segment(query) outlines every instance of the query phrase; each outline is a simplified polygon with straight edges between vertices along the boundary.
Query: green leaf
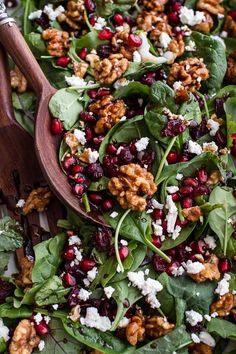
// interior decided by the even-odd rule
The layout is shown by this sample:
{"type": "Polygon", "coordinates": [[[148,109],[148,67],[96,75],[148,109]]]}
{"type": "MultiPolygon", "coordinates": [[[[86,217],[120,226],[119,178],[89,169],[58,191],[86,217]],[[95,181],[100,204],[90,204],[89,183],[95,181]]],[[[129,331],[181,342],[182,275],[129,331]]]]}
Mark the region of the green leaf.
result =
{"type": "Polygon", "coordinates": [[[0,220],[0,251],[14,251],[18,248],[22,247],[23,243],[22,230],[19,224],[14,220],[7,216],[6,216],[1,219],[0,220]]]}
{"type": "Polygon", "coordinates": [[[6,269],[9,261],[10,255],[10,253],[4,252],[0,252],[0,274],[2,274],[6,269]]]}
{"type": "Polygon", "coordinates": [[[114,98],[121,98],[125,97],[126,98],[130,95],[135,94],[139,94],[139,96],[144,96],[144,97],[149,95],[150,89],[148,86],[143,84],[139,82],[133,81],[135,82],[131,82],[127,85],[116,90],[114,94],[114,98]]]}
{"type": "Polygon", "coordinates": [[[81,49],[85,47],[86,48],[89,50],[94,49],[96,49],[98,45],[108,43],[108,41],[102,40],[99,39],[98,35],[98,31],[94,30],[91,31],[85,35],[80,37],[79,39],[74,40],[74,45],[76,52],[81,49]]]}
{"type": "Polygon", "coordinates": [[[161,249],[162,250],[164,251],[175,247],[185,241],[191,234],[196,226],[196,223],[194,223],[189,226],[185,227],[181,230],[180,235],[174,240],[171,238],[166,238],[162,244],[161,249]]]}
{"type": "Polygon", "coordinates": [[[99,191],[107,189],[107,185],[108,185],[109,178],[108,178],[104,176],[101,178],[96,182],[92,182],[89,186],[89,191],[99,191]]]}
{"type": "Polygon", "coordinates": [[[66,89],[63,89],[59,90],[54,94],[50,100],[49,104],[49,108],[50,112],[53,117],[59,117],[62,122],[65,129],[68,130],[72,129],[76,123],[79,119],[79,114],[83,109],[83,107],[79,100],[79,96],[77,92],[75,91],[70,90],[66,89]]]}
{"type": "Polygon", "coordinates": [[[66,237],[64,233],[62,233],[50,239],[40,243],[34,246],[35,258],[35,263],[32,272],[32,283],[39,283],[55,275],[61,262],[61,254],[65,243],[66,237]]]}
{"type": "Polygon", "coordinates": [[[57,89],[61,89],[67,87],[67,84],[65,80],[65,76],[69,76],[69,78],[72,74],[72,71],[71,71],[67,69],[59,69],[54,67],[51,61],[47,60],[43,60],[45,61],[40,61],[40,65],[45,75],[51,84],[57,89]]]}
{"type": "Polygon", "coordinates": [[[168,86],[168,85],[160,81],[157,82],[151,86],[150,97],[151,101],[159,105],[157,106],[162,108],[166,107],[169,108],[173,113],[177,113],[176,112],[175,93],[174,93],[173,89],[168,86]]]}
{"type": "Polygon", "coordinates": [[[24,8],[23,25],[23,33],[25,37],[29,32],[31,32],[33,26],[31,20],[28,19],[29,14],[37,9],[33,0],[22,0],[23,8],[24,8]]]}
{"type": "Polygon", "coordinates": [[[229,339],[236,340],[236,325],[230,322],[223,319],[216,318],[212,318],[210,322],[208,322],[207,326],[207,330],[211,333],[218,335],[223,338],[227,338],[229,339]]]}
{"type": "Polygon", "coordinates": [[[201,112],[198,101],[196,99],[194,96],[195,95],[190,94],[189,97],[190,97],[188,101],[184,102],[180,107],[178,111],[178,114],[181,114],[187,120],[193,120],[200,124],[201,120],[201,112]]]}
{"type": "Polygon", "coordinates": [[[39,59],[44,55],[48,55],[45,43],[42,38],[41,34],[33,32],[31,32],[24,37],[28,45],[33,53],[37,59],[39,59]]]}
{"type": "Polygon", "coordinates": [[[224,105],[224,109],[226,114],[227,134],[227,147],[229,148],[231,147],[233,143],[232,134],[236,132],[236,97],[230,97],[232,98],[228,98],[224,105]]]}
{"type": "Polygon", "coordinates": [[[135,5],[135,0],[128,1],[126,0],[113,0],[115,1],[105,3],[103,0],[96,0],[97,5],[96,14],[97,14],[102,17],[107,17],[111,15],[113,13],[117,11],[128,11],[131,7],[135,5]]]}
{"type": "Polygon", "coordinates": [[[0,305],[0,317],[3,318],[8,318],[12,319],[21,318],[26,318],[31,316],[32,315],[32,311],[29,307],[25,306],[22,306],[19,308],[18,309],[14,308],[12,303],[5,303],[0,305]]]}
{"type": "Polygon", "coordinates": [[[41,286],[37,291],[35,295],[35,303],[39,306],[43,306],[51,304],[63,303],[67,301],[65,297],[68,293],[70,290],[69,288],[65,288],[63,287],[61,278],[58,277],[54,275],[54,276],[45,281],[45,282],[41,283],[41,286]]]}

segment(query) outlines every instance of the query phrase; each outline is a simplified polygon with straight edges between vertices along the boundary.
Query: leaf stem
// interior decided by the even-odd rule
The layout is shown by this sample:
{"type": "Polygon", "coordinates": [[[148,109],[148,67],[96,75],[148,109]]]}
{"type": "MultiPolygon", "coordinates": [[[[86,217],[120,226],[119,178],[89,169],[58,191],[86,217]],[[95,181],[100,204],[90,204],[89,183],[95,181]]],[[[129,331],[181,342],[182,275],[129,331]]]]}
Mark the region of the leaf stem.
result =
{"type": "Polygon", "coordinates": [[[28,32],[27,25],[28,18],[29,12],[30,1],[28,0],[26,0],[25,7],[23,22],[23,32],[24,36],[27,35],[28,32]]]}
{"type": "Polygon", "coordinates": [[[177,136],[173,137],[168,146],[162,158],[155,178],[155,183],[158,184],[158,180],[161,174],[164,167],[164,165],[166,161],[166,159],[177,138],[177,136]]]}
{"type": "Polygon", "coordinates": [[[204,95],[197,91],[197,95],[203,100],[205,112],[208,119],[210,118],[209,112],[205,97],[204,95]]]}
{"type": "Polygon", "coordinates": [[[124,272],[124,268],[121,260],[120,257],[118,243],[119,232],[122,224],[127,215],[131,212],[131,209],[127,209],[123,215],[121,217],[117,225],[117,227],[115,233],[115,241],[114,239],[115,245],[115,252],[118,264],[122,273],[124,272]]]}
{"type": "Polygon", "coordinates": [[[83,194],[82,201],[83,199],[84,208],[85,206],[86,213],[89,213],[91,210],[87,194],[85,194],[87,193],[83,194]]]}
{"type": "Polygon", "coordinates": [[[151,241],[146,238],[145,237],[145,241],[148,247],[156,253],[163,259],[169,263],[171,262],[171,259],[162,251],[160,249],[153,245],[151,241]]]}

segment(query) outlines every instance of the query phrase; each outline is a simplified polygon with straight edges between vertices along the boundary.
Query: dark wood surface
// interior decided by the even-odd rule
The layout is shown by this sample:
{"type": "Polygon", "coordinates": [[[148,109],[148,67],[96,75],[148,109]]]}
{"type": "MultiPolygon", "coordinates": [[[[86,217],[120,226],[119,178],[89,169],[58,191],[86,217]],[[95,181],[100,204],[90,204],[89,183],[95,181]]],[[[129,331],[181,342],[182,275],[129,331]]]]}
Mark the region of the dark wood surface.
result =
{"type": "MultiPolygon", "coordinates": [[[[50,122],[51,118],[48,109],[49,100],[56,90],[50,85],[30,50],[16,25],[12,22],[11,25],[5,24],[0,27],[0,40],[16,64],[18,66],[37,95],[38,99],[38,104],[35,128],[35,150],[42,171],[49,185],[52,190],[64,204],[83,217],[93,222],[106,225],[105,221],[102,216],[97,213],[92,212],[88,214],[84,210],[83,206],[75,196],[71,193],[71,189],[67,181],[67,178],[60,168],[58,161],[58,152],[60,141],[62,137],[54,137],[50,132],[50,122]]],[[[8,146],[15,145],[16,148],[10,153],[9,158],[11,162],[9,167],[19,159],[18,165],[31,170],[30,164],[33,152],[28,151],[27,139],[23,142],[21,138],[16,142],[18,133],[18,129],[15,124],[11,124],[4,133],[5,138],[2,139],[2,132],[1,139],[0,151],[8,146]],[[17,144],[24,145],[20,154],[17,144]],[[5,145],[7,141],[12,141],[7,145],[5,145]],[[12,136],[14,139],[9,140],[12,136]]],[[[5,91],[6,85],[3,81],[1,86],[5,91]]],[[[1,169],[1,173],[6,170],[7,164],[1,169]]],[[[29,174],[35,175],[35,171],[29,171],[29,174]]],[[[1,115],[5,115],[5,108],[1,115]]],[[[8,154],[6,150],[4,154],[8,154]]]]}

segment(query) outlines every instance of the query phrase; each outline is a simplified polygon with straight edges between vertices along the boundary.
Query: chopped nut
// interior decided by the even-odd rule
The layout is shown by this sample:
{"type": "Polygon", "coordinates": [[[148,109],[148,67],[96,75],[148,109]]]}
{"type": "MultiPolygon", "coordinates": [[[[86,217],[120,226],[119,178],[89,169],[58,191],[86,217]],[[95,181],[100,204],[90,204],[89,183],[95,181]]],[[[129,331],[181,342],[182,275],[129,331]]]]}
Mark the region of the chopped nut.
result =
{"type": "Polygon", "coordinates": [[[47,187],[40,187],[32,190],[28,197],[22,210],[25,215],[29,214],[33,209],[36,209],[38,213],[39,212],[43,212],[50,201],[53,195],[49,188],[47,187]]]}
{"type": "Polygon", "coordinates": [[[155,12],[163,12],[164,10],[164,5],[169,1],[167,0],[142,0],[141,2],[144,7],[149,10],[151,10],[155,12]]]}
{"type": "Polygon", "coordinates": [[[212,171],[206,183],[209,187],[210,186],[217,184],[219,182],[225,181],[224,180],[224,179],[221,174],[219,170],[216,170],[212,171]]]}
{"type": "MultiPolygon", "coordinates": [[[[137,22],[138,28],[146,32],[148,32],[152,31],[155,27],[155,26],[160,20],[161,22],[163,17],[164,18],[166,23],[167,23],[167,16],[162,14],[159,16],[153,11],[142,11],[137,17],[137,22]]],[[[169,25],[169,27],[171,31],[171,27],[169,25]]]]}
{"type": "Polygon", "coordinates": [[[80,317],[80,315],[81,309],[79,304],[75,306],[71,309],[71,310],[69,314],[69,318],[74,322],[78,321],[80,317]]]}
{"type": "Polygon", "coordinates": [[[156,192],[157,188],[155,184],[153,175],[144,168],[137,164],[129,164],[120,167],[120,176],[111,178],[108,184],[108,188],[112,195],[117,196],[118,201],[122,208],[126,209],[130,208],[133,210],[141,211],[145,210],[146,202],[145,195],[152,196],[156,192]]]}
{"type": "Polygon", "coordinates": [[[135,345],[139,342],[143,341],[145,337],[145,326],[144,328],[145,323],[144,316],[143,318],[142,314],[139,313],[134,316],[131,319],[130,323],[127,325],[126,330],[126,337],[128,341],[131,345],[135,345]]]}
{"type": "MultiPolygon", "coordinates": [[[[233,84],[236,84],[236,50],[235,50],[228,56],[227,61],[227,68],[226,77],[227,81],[233,84]]],[[[235,31],[235,38],[236,36],[236,29],[235,31]]]]}
{"type": "Polygon", "coordinates": [[[28,286],[32,284],[32,271],[34,264],[34,262],[27,257],[21,257],[19,263],[20,268],[21,270],[19,274],[17,275],[16,280],[16,284],[22,287],[24,287],[28,286]]]}
{"type": "Polygon", "coordinates": [[[67,6],[67,10],[57,18],[58,22],[61,23],[65,23],[71,28],[74,30],[79,30],[81,29],[81,25],[85,22],[85,16],[84,18],[85,10],[84,2],[83,0],[79,0],[77,1],[68,1],[67,6]]]}
{"type": "Polygon", "coordinates": [[[12,354],[30,354],[34,351],[32,350],[37,347],[40,341],[40,337],[37,336],[36,333],[34,326],[30,321],[31,320],[24,319],[20,321],[15,330],[9,347],[9,353],[12,354]]]}
{"type": "Polygon", "coordinates": [[[236,21],[229,15],[227,15],[225,19],[224,27],[224,31],[226,31],[230,37],[232,37],[236,38],[236,21]]]}
{"type": "Polygon", "coordinates": [[[193,343],[189,345],[189,353],[192,354],[213,354],[213,348],[204,343],[193,343]]]}
{"type": "MultiPolygon", "coordinates": [[[[188,59],[172,64],[168,77],[168,84],[173,85],[176,81],[180,81],[185,90],[189,92],[194,92],[200,89],[201,85],[201,81],[209,79],[209,73],[207,68],[202,59],[194,58],[188,58],[188,59]]],[[[177,90],[176,94],[179,92],[177,90]]]]}
{"type": "Polygon", "coordinates": [[[224,14],[224,7],[220,5],[221,0],[198,0],[196,7],[198,10],[207,11],[212,14],[215,15],[220,14],[224,14]]]}
{"type": "Polygon", "coordinates": [[[74,62],[73,64],[73,68],[75,76],[82,78],[84,77],[86,73],[89,66],[87,63],[82,62],[78,63],[79,62],[74,62]]]}
{"type": "Polygon", "coordinates": [[[17,92],[22,93],[26,91],[27,89],[27,81],[26,79],[21,72],[17,66],[16,65],[14,69],[10,71],[11,85],[11,86],[14,90],[15,88],[17,92]]]}
{"type": "Polygon", "coordinates": [[[69,147],[71,152],[71,154],[75,154],[77,152],[79,144],[79,140],[78,139],[73,133],[69,131],[70,132],[65,133],[64,138],[64,139],[66,143],[69,147]]]}
{"type": "Polygon", "coordinates": [[[42,38],[48,42],[47,45],[47,50],[49,54],[53,56],[60,57],[64,55],[66,55],[67,51],[69,48],[69,33],[65,31],[62,31],[54,28],[50,28],[45,30],[42,32],[42,38]]]}
{"type": "Polygon", "coordinates": [[[96,54],[88,54],[86,57],[86,62],[87,60],[90,64],[91,68],[94,68],[97,63],[100,59],[98,55],[96,54]]]}
{"type": "Polygon", "coordinates": [[[137,49],[128,45],[128,37],[130,32],[130,28],[129,26],[125,28],[124,31],[117,32],[112,38],[111,42],[112,44],[112,51],[115,53],[120,53],[124,56],[123,57],[130,61],[132,61],[133,56],[133,52],[137,49]]]}
{"type": "Polygon", "coordinates": [[[230,293],[227,293],[220,298],[220,299],[215,302],[211,304],[210,309],[211,313],[217,313],[219,317],[224,317],[229,315],[230,313],[235,311],[236,307],[236,295],[234,295],[230,293]]]}
{"type": "Polygon", "coordinates": [[[98,134],[104,133],[106,131],[110,129],[114,125],[119,122],[121,118],[125,115],[126,109],[125,104],[123,100],[113,100],[113,96],[111,95],[105,95],[100,99],[89,105],[89,110],[94,113],[96,113],[99,118],[97,122],[96,121],[95,132],[98,134]]]}
{"type": "Polygon", "coordinates": [[[181,56],[184,52],[185,48],[185,44],[183,40],[183,36],[179,34],[179,35],[175,36],[177,37],[173,39],[172,40],[168,46],[168,49],[172,52],[177,54],[177,56],[181,56]]]}
{"type": "Polygon", "coordinates": [[[200,217],[201,216],[203,215],[200,207],[198,206],[193,206],[195,207],[185,208],[182,211],[183,216],[189,221],[194,222],[198,221],[200,217]]]}
{"type": "Polygon", "coordinates": [[[94,62],[94,74],[96,81],[97,81],[102,84],[109,84],[113,83],[116,79],[120,78],[124,72],[128,69],[129,63],[127,59],[121,54],[110,54],[110,56],[109,57],[102,60],[98,60],[94,62]]]}
{"type": "Polygon", "coordinates": [[[204,264],[204,269],[198,273],[196,274],[188,274],[192,279],[199,283],[208,280],[219,280],[220,278],[220,273],[218,268],[219,260],[217,256],[213,255],[212,255],[207,259],[209,260],[204,261],[204,258],[200,255],[196,255],[197,261],[202,262],[200,263],[204,264]]]}
{"type": "Polygon", "coordinates": [[[168,19],[166,15],[162,14],[158,17],[158,18],[156,23],[150,34],[150,39],[154,41],[158,41],[161,34],[161,33],[165,32],[166,33],[170,36],[172,36],[172,28],[168,23],[168,19]]]}
{"type": "Polygon", "coordinates": [[[145,320],[147,321],[146,322],[145,327],[146,333],[147,335],[154,338],[158,338],[172,331],[175,327],[175,325],[171,323],[168,322],[165,318],[157,316],[153,316],[145,320]]]}
{"type": "Polygon", "coordinates": [[[213,26],[214,26],[214,22],[212,17],[208,12],[204,11],[205,18],[202,22],[198,24],[193,27],[193,30],[202,32],[209,33],[213,26]]]}

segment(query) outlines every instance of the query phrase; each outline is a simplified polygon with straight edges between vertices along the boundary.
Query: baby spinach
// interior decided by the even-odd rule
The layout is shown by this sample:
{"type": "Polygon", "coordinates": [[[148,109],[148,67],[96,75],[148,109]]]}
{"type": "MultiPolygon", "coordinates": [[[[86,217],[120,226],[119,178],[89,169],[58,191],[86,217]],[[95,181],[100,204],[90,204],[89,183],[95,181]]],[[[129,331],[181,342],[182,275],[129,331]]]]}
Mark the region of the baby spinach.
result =
{"type": "Polygon", "coordinates": [[[231,97],[229,98],[228,98],[224,105],[224,109],[226,114],[227,134],[227,147],[229,148],[231,147],[233,143],[232,134],[236,132],[236,97],[231,97]]]}
{"type": "Polygon", "coordinates": [[[217,318],[212,318],[210,322],[208,322],[207,326],[207,330],[211,333],[213,333],[220,336],[220,337],[229,339],[236,340],[236,325],[230,322],[223,319],[217,318]]]}
{"type": "Polygon", "coordinates": [[[1,219],[0,220],[0,252],[3,251],[14,251],[18,248],[22,247],[23,243],[23,239],[22,234],[23,231],[18,222],[17,222],[13,219],[7,216],[6,216],[1,219]]]}
{"type": "Polygon", "coordinates": [[[63,287],[61,278],[57,277],[55,275],[50,278],[42,283],[41,282],[41,286],[37,291],[34,298],[35,303],[39,306],[43,306],[51,304],[63,303],[67,301],[66,300],[65,296],[69,293],[70,289],[69,288],[65,288],[63,287]]]}
{"type": "Polygon", "coordinates": [[[166,238],[162,244],[161,249],[162,250],[164,251],[175,247],[185,241],[190,235],[193,231],[196,226],[196,223],[194,223],[182,229],[179,236],[174,240],[171,238],[166,238]]]}
{"type": "Polygon", "coordinates": [[[46,60],[42,61],[41,59],[40,64],[40,65],[45,75],[51,84],[57,89],[61,89],[67,87],[66,81],[65,80],[65,76],[66,76],[70,77],[72,73],[71,70],[67,69],[59,69],[54,67],[52,63],[52,61],[46,60]]]}
{"type": "Polygon", "coordinates": [[[21,307],[17,309],[13,307],[13,303],[5,303],[0,305],[0,317],[3,318],[8,318],[12,319],[21,318],[26,318],[31,316],[32,315],[32,311],[29,307],[25,306],[21,306],[21,307]]]}
{"type": "Polygon", "coordinates": [[[74,44],[76,52],[84,47],[90,50],[95,49],[96,49],[98,45],[108,43],[108,41],[102,40],[99,39],[98,35],[98,31],[94,30],[92,30],[85,35],[80,37],[79,39],[74,40],[74,44]]]}
{"type": "Polygon", "coordinates": [[[163,109],[163,107],[167,107],[168,108],[174,113],[176,113],[176,109],[175,96],[174,90],[171,88],[166,84],[160,81],[157,82],[151,86],[150,96],[150,100],[154,103],[155,103],[160,107],[163,109]]]}
{"type": "Polygon", "coordinates": [[[149,95],[150,88],[146,85],[143,84],[139,82],[137,82],[133,81],[135,82],[130,82],[128,85],[121,87],[115,91],[114,95],[113,95],[115,99],[120,98],[127,97],[130,95],[137,94],[144,97],[149,95]]]}
{"type": "Polygon", "coordinates": [[[99,16],[106,17],[110,16],[111,15],[117,11],[127,11],[135,4],[135,0],[128,1],[128,2],[125,0],[115,0],[111,2],[105,2],[102,0],[97,0],[96,3],[97,3],[97,7],[96,12],[99,16]]]}
{"type": "Polygon", "coordinates": [[[26,35],[25,38],[26,41],[31,50],[37,59],[39,59],[42,57],[40,56],[48,55],[45,43],[42,38],[41,34],[39,33],[31,32],[26,35]]]}

